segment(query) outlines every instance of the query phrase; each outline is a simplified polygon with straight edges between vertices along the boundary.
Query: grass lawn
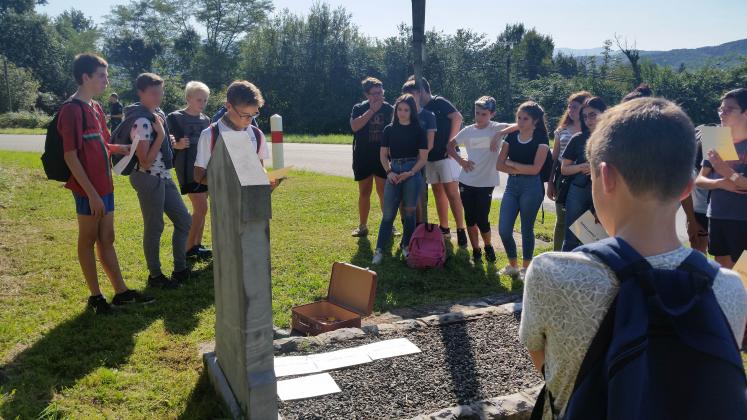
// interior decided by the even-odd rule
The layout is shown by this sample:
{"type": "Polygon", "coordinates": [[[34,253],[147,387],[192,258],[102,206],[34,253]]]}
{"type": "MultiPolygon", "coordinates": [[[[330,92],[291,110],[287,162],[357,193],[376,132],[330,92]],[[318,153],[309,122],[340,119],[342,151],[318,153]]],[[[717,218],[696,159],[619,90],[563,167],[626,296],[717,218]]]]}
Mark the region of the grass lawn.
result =
{"type": "MultiPolygon", "coordinates": [[[[209,418],[223,415],[203,372],[198,343],[213,340],[215,316],[211,268],[205,264],[194,266],[196,281],[176,291],[151,291],[158,301],[146,307],[123,310],[113,317],[96,317],[84,310],[87,294],[76,256],[77,227],[70,192],[44,178],[37,153],[0,152],[0,418],[68,417],[79,418],[209,418]]],[[[373,252],[370,240],[351,238],[349,233],[356,223],[356,184],[349,179],[297,172],[273,194],[272,249],[273,285],[273,319],[277,326],[288,327],[291,307],[325,297],[332,263],[341,260],[368,267],[373,252]]],[[[380,268],[375,311],[380,312],[393,308],[502,292],[521,292],[521,283],[498,275],[496,270],[507,262],[503,256],[495,266],[472,266],[466,252],[458,249],[443,271],[418,272],[406,268],[400,259],[388,258],[380,268]]],[[[147,273],[142,253],[142,223],[137,198],[125,177],[115,177],[117,250],[125,279],[132,288],[143,288],[147,273]]],[[[162,242],[162,260],[165,274],[171,272],[170,242],[171,224],[167,222],[162,242]]],[[[537,237],[550,237],[555,215],[548,212],[544,224],[537,222],[537,237]]],[[[381,213],[376,204],[369,224],[375,233],[381,213]]],[[[111,288],[100,271],[104,294],[111,298],[111,288]]],[[[497,222],[498,205],[496,201],[490,220],[497,222]]],[[[435,206],[431,203],[431,218],[435,221],[435,206]]],[[[210,244],[209,227],[204,242],[210,244]]]]}
{"type": "Polygon", "coordinates": [[[46,128],[0,128],[0,134],[28,135],[46,135],[46,128]]]}
{"type": "Polygon", "coordinates": [[[286,134],[284,134],[284,142],[293,143],[327,144],[343,144],[352,145],[353,139],[352,134],[338,134],[316,135],[286,134]]]}

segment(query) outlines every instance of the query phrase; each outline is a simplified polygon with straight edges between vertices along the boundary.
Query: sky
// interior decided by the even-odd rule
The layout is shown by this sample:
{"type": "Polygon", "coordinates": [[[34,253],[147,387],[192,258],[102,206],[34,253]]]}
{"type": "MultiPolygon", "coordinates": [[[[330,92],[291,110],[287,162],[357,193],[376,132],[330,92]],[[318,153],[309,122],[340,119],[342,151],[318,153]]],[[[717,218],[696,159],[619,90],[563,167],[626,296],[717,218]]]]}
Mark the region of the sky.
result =
{"type": "MultiPolygon", "coordinates": [[[[494,39],[509,23],[523,22],[527,27],[533,27],[543,34],[551,35],[556,47],[580,49],[601,47],[605,39],[612,39],[617,33],[641,50],[667,50],[679,48],[694,48],[721,44],[726,42],[747,38],[747,0],[625,0],[621,1],[555,0],[532,0],[523,2],[499,0],[482,0],[464,3],[453,0],[426,0],[426,28],[452,33],[461,28],[468,28],[494,39]]],[[[353,22],[368,36],[382,38],[397,34],[397,24],[411,21],[411,2],[407,0],[326,0],[332,7],[343,6],[351,13],[353,22]]],[[[76,0],[74,6],[101,24],[112,6],[126,0],[76,0]]],[[[306,14],[315,0],[274,0],[275,8],[279,10],[287,8],[295,14],[306,14]]],[[[48,0],[48,5],[39,7],[39,11],[53,16],[72,6],[70,1],[48,0]]]]}

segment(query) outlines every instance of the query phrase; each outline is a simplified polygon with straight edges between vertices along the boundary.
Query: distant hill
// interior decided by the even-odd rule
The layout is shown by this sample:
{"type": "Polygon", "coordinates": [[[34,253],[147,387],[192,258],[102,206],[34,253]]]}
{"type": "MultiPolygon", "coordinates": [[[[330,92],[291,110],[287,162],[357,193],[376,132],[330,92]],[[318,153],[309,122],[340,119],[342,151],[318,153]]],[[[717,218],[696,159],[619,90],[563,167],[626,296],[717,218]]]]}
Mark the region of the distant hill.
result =
{"type": "MultiPolygon", "coordinates": [[[[747,58],[747,39],[733,41],[716,46],[712,46],[690,49],[676,49],[668,51],[640,51],[641,58],[663,66],[670,66],[674,68],[679,68],[682,64],[687,68],[693,69],[702,67],[706,65],[712,65],[720,67],[731,67],[739,64],[743,59],[747,58]]],[[[577,57],[592,56],[598,56],[603,50],[602,48],[584,49],[556,48],[555,53],[561,53],[577,57]]]]}

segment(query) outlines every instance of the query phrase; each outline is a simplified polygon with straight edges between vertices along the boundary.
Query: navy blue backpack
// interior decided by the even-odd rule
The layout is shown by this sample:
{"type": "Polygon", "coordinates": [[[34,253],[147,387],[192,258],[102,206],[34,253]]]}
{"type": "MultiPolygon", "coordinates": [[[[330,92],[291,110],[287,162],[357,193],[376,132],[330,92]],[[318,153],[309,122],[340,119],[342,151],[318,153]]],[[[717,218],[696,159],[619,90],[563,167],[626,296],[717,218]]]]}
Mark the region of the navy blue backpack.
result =
{"type": "MultiPolygon", "coordinates": [[[[747,380],[738,346],[727,320],[713,293],[712,286],[719,269],[718,265],[709,261],[701,253],[694,251],[674,270],[655,269],[625,241],[619,238],[610,238],[575,249],[596,256],[614,271],[620,283],[619,290],[587,352],[581,366],[563,420],[612,419],[618,420],[639,419],[747,419],[747,380]]],[[[543,389],[532,417],[541,416],[545,393],[543,389]]]]}

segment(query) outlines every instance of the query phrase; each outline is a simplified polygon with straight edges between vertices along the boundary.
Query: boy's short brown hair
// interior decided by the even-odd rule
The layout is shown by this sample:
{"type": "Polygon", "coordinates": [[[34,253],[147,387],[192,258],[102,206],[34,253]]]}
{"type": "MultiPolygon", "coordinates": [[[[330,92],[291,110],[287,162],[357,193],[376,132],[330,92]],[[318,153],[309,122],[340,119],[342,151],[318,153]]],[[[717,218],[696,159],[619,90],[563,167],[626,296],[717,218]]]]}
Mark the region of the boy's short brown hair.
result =
{"type": "Polygon", "coordinates": [[[83,82],[83,75],[85,74],[90,76],[100,67],[108,68],[108,63],[101,57],[97,55],[88,53],[83,53],[75,56],[73,63],[73,74],[77,84],[82,86],[83,82]]]}
{"type": "Polygon", "coordinates": [[[589,161],[593,168],[597,168],[601,162],[606,162],[615,168],[621,175],[631,192],[636,195],[649,195],[664,200],[678,199],[691,179],[695,155],[695,134],[692,122],[680,107],[670,101],[660,98],[639,98],[621,104],[609,109],[601,115],[598,123],[588,142],[586,150],[589,161]]]}
{"type": "Polygon", "coordinates": [[[148,87],[155,86],[159,86],[163,85],[164,81],[161,77],[154,73],[141,73],[136,79],[135,84],[137,91],[145,91],[148,87]]]}
{"type": "Polygon", "coordinates": [[[369,76],[362,80],[361,84],[363,92],[367,94],[371,89],[375,87],[379,87],[383,88],[383,83],[378,79],[374,77],[369,76]]]}
{"type": "Polygon", "coordinates": [[[234,106],[249,105],[255,105],[261,108],[264,104],[264,99],[259,89],[253,84],[245,80],[237,80],[230,84],[227,90],[227,102],[234,106]]]}
{"type": "MultiPolygon", "coordinates": [[[[431,89],[430,85],[428,81],[425,77],[421,77],[422,87],[423,89],[427,94],[431,94],[431,89]]],[[[415,75],[411,75],[403,86],[403,91],[405,87],[405,86],[412,82],[413,89],[416,85],[415,80],[415,75]]]]}

